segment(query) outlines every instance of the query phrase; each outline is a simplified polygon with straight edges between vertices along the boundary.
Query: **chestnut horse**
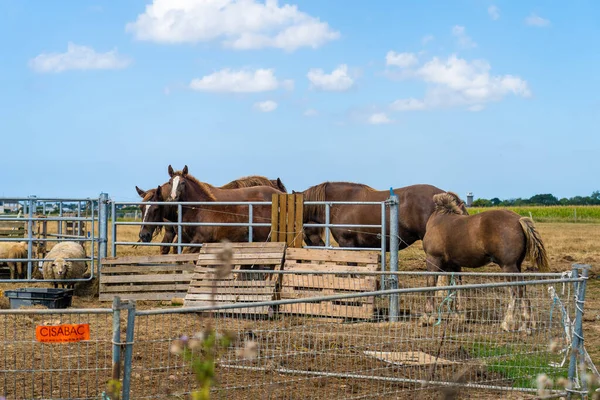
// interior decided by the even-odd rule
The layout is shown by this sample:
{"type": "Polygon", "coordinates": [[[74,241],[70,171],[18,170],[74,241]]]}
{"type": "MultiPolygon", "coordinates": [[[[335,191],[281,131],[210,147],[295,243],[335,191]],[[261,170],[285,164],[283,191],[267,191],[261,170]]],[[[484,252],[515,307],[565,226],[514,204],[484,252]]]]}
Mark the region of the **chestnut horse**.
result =
{"type": "MultiPolygon", "coordinates": [[[[394,189],[399,201],[399,225],[400,249],[404,249],[424,237],[428,218],[434,211],[433,195],[444,191],[432,185],[413,185],[405,187],[394,189]]],[[[382,202],[390,198],[390,191],[378,191],[364,184],[345,182],[326,182],[309,188],[303,192],[305,202],[312,201],[349,201],[382,202]]],[[[381,205],[332,205],[330,209],[330,224],[345,224],[376,225],[381,224],[381,205]]],[[[331,234],[341,247],[381,247],[381,228],[331,228],[331,234]]],[[[325,205],[305,205],[304,214],[304,223],[326,223],[325,205]]],[[[305,240],[308,246],[323,246],[322,233],[325,228],[305,228],[305,240]]],[[[389,250],[389,214],[386,218],[387,238],[387,247],[389,250]]]]}
{"type": "MultiPolygon", "coordinates": [[[[448,192],[434,195],[435,210],[429,219],[423,243],[428,271],[460,272],[461,267],[470,268],[479,268],[491,262],[498,264],[505,273],[520,273],[522,264],[526,257],[542,272],[548,270],[548,259],[543,242],[531,219],[507,210],[492,210],[473,215],[467,215],[462,200],[454,193],[448,192]]],[[[501,327],[506,331],[516,330],[515,311],[521,306],[522,323],[520,329],[528,330],[535,325],[531,317],[531,305],[525,294],[525,286],[511,286],[511,300],[501,327]]],[[[430,291],[426,306],[426,313],[420,321],[424,324],[432,323],[433,317],[426,314],[433,312],[433,295],[430,291]]],[[[430,275],[428,279],[428,286],[436,286],[437,275],[430,275]]],[[[457,308],[461,307],[458,300],[457,308]]],[[[512,276],[509,280],[516,280],[512,276]]]]}
{"type": "MultiPolygon", "coordinates": [[[[240,178],[230,182],[220,187],[222,189],[230,189],[259,186],[270,186],[279,190],[285,193],[287,190],[280,178],[271,180],[263,176],[254,175],[240,178]]],[[[177,227],[170,225],[166,226],[156,226],[153,236],[159,233],[162,228],[166,229],[161,243],[169,244],[173,243],[177,236],[177,227]]],[[[165,222],[177,222],[177,206],[173,206],[165,205],[163,211],[163,215],[165,222]]],[[[151,201],[157,189],[151,189],[145,191],[136,186],[136,190],[143,202],[151,201]]],[[[160,186],[161,192],[161,201],[168,199],[171,189],[171,184],[168,182],[160,186]]],[[[168,254],[173,246],[161,246],[160,254],[168,254]]],[[[146,206],[140,206],[143,216],[146,206]]],[[[187,240],[182,239],[183,243],[187,240]]]]}
{"type": "MultiPolygon", "coordinates": [[[[168,183],[171,188],[169,197],[164,199],[160,185],[156,190],[152,201],[211,202],[239,202],[266,201],[271,202],[273,194],[282,192],[270,186],[257,186],[235,189],[221,189],[199,181],[189,173],[186,165],[182,171],[175,171],[169,166],[169,174],[171,178],[168,183]]],[[[248,205],[219,205],[207,206],[182,206],[182,222],[191,222],[248,223],[249,209],[248,205]]],[[[186,226],[183,230],[190,243],[201,243],[218,242],[226,239],[234,242],[248,240],[249,228],[245,226],[186,226]]],[[[270,223],[271,219],[271,205],[253,206],[253,222],[270,223]]],[[[164,217],[165,206],[147,206],[143,222],[161,222],[164,217]]],[[[270,231],[270,227],[253,227],[253,237],[255,241],[267,241],[270,231]]],[[[150,242],[155,226],[142,224],[139,235],[142,242],[150,242]]],[[[185,252],[199,252],[199,247],[186,248],[185,252]]]]}

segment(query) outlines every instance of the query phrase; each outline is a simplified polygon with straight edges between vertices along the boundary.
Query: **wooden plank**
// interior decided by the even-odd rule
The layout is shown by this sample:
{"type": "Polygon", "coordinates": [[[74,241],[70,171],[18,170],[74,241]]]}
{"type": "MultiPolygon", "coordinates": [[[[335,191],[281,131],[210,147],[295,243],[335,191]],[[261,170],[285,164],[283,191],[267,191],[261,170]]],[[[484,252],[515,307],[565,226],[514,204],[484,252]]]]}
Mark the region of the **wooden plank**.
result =
{"type": "Polygon", "coordinates": [[[284,275],[282,282],[282,287],[320,288],[325,289],[337,289],[343,291],[376,291],[377,277],[355,278],[342,278],[330,275],[322,275],[317,277],[306,275],[284,275]]]}
{"type": "Polygon", "coordinates": [[[304,203],[302,194],[295,194],[296,208],[295,220],[294,224],[295,240],[290,246],[296,248],[302,248],[303,244],[303,217],[304,203]]]}
{"type": "Polygon", "coordinates": [[[278,220],[279,218],[278,229],[278,242],[286,242],[286,237],[287,225],[286,221],[287,215],[287,206],[288,208],[287,199],[287,195],[280,195],[279,200],[279,213],[278,220]]]}
{"type": "Polygon", "coordinates": [[[193,272],[197,266],[194,264],[184,264],[176,265],[160,264],[162,265],[142,266],[135,266],[131,265],[125,266],[118,266],[102,267],[102,275],[121,274],[146,274],[150,272],[171,272],[180,271],[193,272]]]}
{"type": "Polygon", "coordinates": [[[172,255],[165,255],[143,256],[135,256],[113,257],[108,257],[101,260],[102,264],[110,265],[141,264],[147,263],[152,264],[166,262],[183,262],[196,261],[198,254],[174,254],[172,255]]]}
{"type": "Polygon", "coordinates": [[[371,319],[374,315],[374,308],[372,305],[358,306],[349,306],[333,304],[326,302],[320,303],[287,304],[280,306],[279,313],[297,314],[323,316],[331,317],[350,318],[371,319]]]}
{"type": "Polygon", "coordinates": [[[200,280],[202,281],[193,280],[189,286],[190,290],[195,287],[212,288],[216,282],[218,289],[231,289],[254,288],[261,288],[266,287],[270,289],[274,287],[276,283],[275,281],[265,281],[261,280],[245,281],[234,280],[232,281],[224,282],[220,280],[200,280]]]}
{"type": "Polygon", "coordinates": [[[122,299],[146,301],[169,301],[174,298],[182,298],[182,292],[156,292],[154,293],[122,293],[100,294],[99,299],[101,301],[112,301],[114,296],[118,296],[122,298],[122,299]]]}
{"type": "Polygon", "coordinates": [[[286,222],[286,228],[285,230],[287,234],[285,240],[288,246],[292,246],[295,238],[295,231],[294,227],[295,215],[295,201],[293,193],[292,195],[287,195],[287,202],[288,204],[286,222]]]}
{"type": "Polygon", "coordinates": [[[272,196],[271,220],[272,225],[271,230],[271,242],[279,242],[279,238],[278,234],[279,230],[279,194],[275,193],[272,196]]]}
{"type": "MultiPolygon", "coordinates": [[[[274,287],[254,288],[231,288],[218,287],[215,292],[220,295],[226,295],[224,294],[235,295],[259,295],[263,296],[268,295],[271,299],[274,295],[274,287]]],[[[207,287],[192,287],[187,290],[187,294],[212,294],[212,289],[207,287]]]]}
{"type": "Polygon", "coordinates": [[[24,221],[0,221],[0,228],[19,228],[24,229],[28,222],[24,221]]]}
{"type": "Polygon", "coordinates": [[[100,292],[105,293],[122,292],[126,293],[133,292],[143,292],[172,291],[176,291],[186,293],[188,289],[188,285],[184,283],[170,283],[172,284],[156,285],[111,285],[101,284],[100,292]]]}
{"type": "Polygon", "coordinates": [[[111,283],[125,283],[162,282],[185,282],[189,284],[194,274],[189,274],[165,274],[143,275],[108,276],[102,275],[101,278],[100,283],[104,284],[111,283]]]}
{"type": "Polygon", "coordinates": [[[284,266],[283,270],[292,272],[295,271],[314,271],[315,273],[322,272],[338,272],[343,273],[362,272],[366,272],[373,271],[373,268],[366,268],[362,266],[353,266],[343,265],[327,264],[329,265],[303,263],[301,264],[291,264],[286,262],[284,266]]]}
{"type": "Polygon", "coordinates": [[[379,252],[368,250],[363,251],[341,250],[317,249],[289,248],[286,252],[286,261],[295,260],[325,261],[336,262],[343,262],[366,263],[370,264],[379,262],[379,252]]]}
{"type": "MultiPolygon", "coordinates": [[[[234,303],[247,302],[270,301],[273,297],[273,293],[268,294],[241,295],[231,294],[216,294],[214,297],[214,301],[220,303],[227,303],[225,304],[234,303]]],[[[208,293],[192,294],[188,293],[185,300],[192,300],[209,301],[213,298],[212,294],[208,293]]]]}
{"type": "MultiPolygon", "coordinates": [[[[254,252],[242,254],[242,253],[233,253],[232,263],[239,262],[243,260],[269,260],[274,262],[283,258],[283,251],[272,251],[265,249],[262,253],[260,249],[256,249],[254,252]]],[[[196,264],[204,264],[207,262],[215,263],[216,262],[221,262],[218,257],[218,254],[198,254],[196,264]]]]}
{"type": "MultiPolygon", "coordinates": [[[[227,245],[231,247],[236,251],[244,251],[248,249],[263,248],[261,247],[272,248],[283,248],[285,244],[278,242],[232,242],[227,245]]],[[[205,253],[210,250],[216,251],[222,249],[224,245],[223,243],[205,243],[201,249],[201,253],[205,253]]]]}
{"type": "MultiPolygon", "coordinates": [[[[295,291],[282,291],[278,293],[281,299],[307,299],[311,297],[323,296],[341,294],[338,292],[333,290],[313,291],[293,290],[295,291]]],[[[352,304],[351,307],[365,305],[374,304],[374,299],[365,297],[363,298],[356,298],[344,300],[340,300],[341,303],[345,303],[352,304]]]]}

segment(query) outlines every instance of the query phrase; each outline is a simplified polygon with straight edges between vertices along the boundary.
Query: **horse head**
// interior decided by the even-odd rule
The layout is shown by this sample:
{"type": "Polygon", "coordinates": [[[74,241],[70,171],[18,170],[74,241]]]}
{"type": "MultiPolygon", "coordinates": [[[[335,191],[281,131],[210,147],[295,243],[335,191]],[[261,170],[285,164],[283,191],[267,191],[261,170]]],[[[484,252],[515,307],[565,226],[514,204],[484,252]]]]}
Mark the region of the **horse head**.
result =
{"type": "Polygon", "coordinates": [[[435,213],[440,214],[447,214],[468,215],[468,212],[466,208],[465,204],[458,195],[452,192],[443,192],[445,193],[440,193],[433,196],[433,200],[435,204],[435,213]]]}
{"type": "Polygon", "coordinates": [[[182,171],[174,171],[171,165],[168,166],[168,171],[170,178],[169,182],[168,182],[171,187],[170,193],[168,197],[168,201],[181,201],[180,199],[182,198],[185,191],[186,185],[186,181],[188,174],[188,168],[186,164],[182,171]]]}
{"type": "MultiPolygon", "coordinates": [[[[150,242],[157,231],[158,226],[154,224],[150,225],[146,223],[163,222],[163,206],[155,204],[142,205],[142,223],[139,234],[139,237],[142,242],[150,242]]],[[[155,202],[165,202],[161,192],[161,186],[159,186],[153,190],[152,196],[148,199],[145,198],[144,201],[155,202]]],[[[149,193],[150,191],[145,192],[149,193]]]]}

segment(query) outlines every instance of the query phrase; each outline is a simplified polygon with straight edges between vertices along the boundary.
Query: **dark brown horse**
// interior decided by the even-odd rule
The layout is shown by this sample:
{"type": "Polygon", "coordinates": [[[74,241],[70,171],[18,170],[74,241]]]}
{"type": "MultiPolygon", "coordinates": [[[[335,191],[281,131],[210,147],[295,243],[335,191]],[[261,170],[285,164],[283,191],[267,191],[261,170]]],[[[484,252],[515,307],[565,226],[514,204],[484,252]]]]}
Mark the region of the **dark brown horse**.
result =
{"type": "MultiPolygon", "coordinates": [[[[188,173],[187,165],[182,171],[175,171],[169,165],[169,174],[171,178],[168,183],[171,187],[168,200],[187,202],[241,202],[266,201],[270,202],[274,193],[281,193],[281,191],[269,186],[258,186],[235,189],[221,189],[199,181],[188,173]]],[[[248,205],[207,205],[205,206],[184,206],[182,212],[182,222],[243,223],[248,223],[249,209],[248,205]]],[[[225,239],[235,242],[248,240],[249,232],[248,226],[186,226],[184,230],[186,237],[190,238],[189,243],[201,243],[218,242],[225,239]]],[[[253,206],[253,222],[270,223],[271,217],[271,205],[253,206]]],[[[164,205],[152,207],[148,207],[145,222],[160,222],[164,216],[164,205]]],[[[267,241],[270,231],[270,227],[253,227],[253,241],[267,241]]],[[[151,241],[154,226],[142,225],[140,232],[140,239],[145,242],[151,241]]],[[[156,189],[155,197],[160,199],[155,201],[166,201],[160,194],[162,190],[156,189]]],[[[186,248],[186,252],[195,252],[200,251],[198,247],[186,248]]]]}
{"type": "MultiPolygon", "coordinates": [[[[399,201],[399,225],[400,249],[406,248],[416,241],[422,239],[425,235],[427,220],[434,210],[433,195],[444,192],[440,189],[430,185],[413,185],[393,190],[399,201]]],[[[379,191],[363,184],[344,182],[326,182],[309,188],[303,192],[305,202],[310,201],[349,201],[382,202],[390,197],[390,191],[379,191]]],[[[332,205],[330,211],[330,224],[341,224],[376,225],[381,224],[381,205],[332,205]]],[[[381,247],[381,228],[331,228],[331,234],[341,247],[381,247]]],[[[305,205],[304,216],[304,223],[326,223],[326,217],[325,205],[305,205]]],[[[305,241],[310,246],[323,246],[322,233],[324,228],[305,228],[305,241]]],[[[389,214],[386,218],[387,236],[387,247],[389,250],[389,214]]]]}
{"type": "MultiPolygon", "coordinates": [[[[279,178],[271,180],[263,176],[254,175],[240,178],[230,182],[220,187],[222,189],[232,189],[259,186],[270,186],[283,192],[287,192],[286,187],[279,178]]],[[[162,241],[165,244],[170,244],[174,242],[177,236],[177,227],[170,225],[165,226],[157,226],[151,235],[155,236],[163,227],[165,231],[162,241]]],[[[177,205],[165,205],[162,211],[165,222],[177,222],[177,205]]],[[[151,189],[145,191],[136,186],[136,190],[144,202],[151,201],[157,189],[151,189]]],[[[166,201],[171,193],[171,184],[168,182],[160,186],[161,194],[161,201],[166,201]]],[[[161,254],[168,254],[173,246],[161,246],[160,250],[161,254]]],[[[140,206],[143,216],[147,206],[140,206]]],[[[184,238],[181,240],[185,242],[188,240],[184,238]]]]}
{"type": "MultiPolygon", "coordinates": [[[[435,210],[427,223],[427,229],[423,242],[423,247],[427,256],[426,262],[428,271],[460,272],[461,268],[479,268],[491,262],[499,265],[505,273],[521,273],[522,262],[527,258],[541,271],[548,271],[548,260],[543,242],[531,219],[507,210],[492,210],[473,215],[466,215],[463,202],[456,194],[449,192],[434,195],[435,210]]],[[[530,301],[525,298],[525,286],[511,287],[511,300],[502,325],[503,330],[510,331],[516,329],[515,312],[520,306],[523,318],[521,328],[527,330],[532,326],[530,301]]],[[[433,312],[433,295],[429,294],[425,312],[433,312]]],[[[437,275],[428,276],[428,286],[436,286],[437,275]]],[[[432,323],[432,318],[425,315],[422,320],[423,324],[432,323]]]]}

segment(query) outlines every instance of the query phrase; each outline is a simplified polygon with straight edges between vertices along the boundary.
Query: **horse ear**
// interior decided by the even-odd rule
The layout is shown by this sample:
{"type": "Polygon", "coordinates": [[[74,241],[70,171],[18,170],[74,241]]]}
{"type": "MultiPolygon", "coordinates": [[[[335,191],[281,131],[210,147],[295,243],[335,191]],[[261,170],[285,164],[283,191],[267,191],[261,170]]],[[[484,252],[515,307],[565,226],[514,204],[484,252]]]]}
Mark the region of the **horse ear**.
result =
{"type": "Polygon", "coordinates": [[[188,174],[188,169],[187,165],[185,165],[182,171],[182,175],[185,176],[188,174]]]}
{"type": "Polygon", "coordinates": [[[168,173],[170,177],[173,177],[174,173],[174,171],[171,165],[169,165],[168,168],[168,173]]]}
{"type": "Polygon", "coordinates": [[[135,187],[137,192],[140,197],[144,198],[146,194],[146,191],[143,190],[136,186],[135,187]]]}
{"type": "Polygon", "coordinates": [[[162,197],[161,186],[159,185],[156,190],[155,195],[155,197],[159,200],[157,201],[162,201],[162,197]]]}
{"type": "Polygon", "coordinates": [[[292,194],[296,194],[297,192],[294,190],[292,190],[292,194]]]}

